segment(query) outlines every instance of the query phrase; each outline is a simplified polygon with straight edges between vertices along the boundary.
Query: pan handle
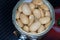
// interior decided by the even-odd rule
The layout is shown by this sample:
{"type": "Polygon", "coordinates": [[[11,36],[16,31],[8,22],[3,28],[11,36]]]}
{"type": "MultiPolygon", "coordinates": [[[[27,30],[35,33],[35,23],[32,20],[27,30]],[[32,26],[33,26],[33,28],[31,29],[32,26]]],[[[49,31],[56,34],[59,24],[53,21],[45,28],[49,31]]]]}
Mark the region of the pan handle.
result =
{"type": "Polygon", "coordinates": [[[33,36],[29,39],[32,40],[37,40],[38,37],[33,36]]]}
{"type": "Polygon", "coordinates": [[[27,38],[27,36],[23,34],[22,33],[18,40],[26,40],[27,38]]]}
{"type": "Polygon", "coordinates": [[[21,34],[16,30],[17,31],[13,31],[13,34],[18,37],[18,40],[26,40],[27,38],[27,36],[23,34],[21,34]]]}

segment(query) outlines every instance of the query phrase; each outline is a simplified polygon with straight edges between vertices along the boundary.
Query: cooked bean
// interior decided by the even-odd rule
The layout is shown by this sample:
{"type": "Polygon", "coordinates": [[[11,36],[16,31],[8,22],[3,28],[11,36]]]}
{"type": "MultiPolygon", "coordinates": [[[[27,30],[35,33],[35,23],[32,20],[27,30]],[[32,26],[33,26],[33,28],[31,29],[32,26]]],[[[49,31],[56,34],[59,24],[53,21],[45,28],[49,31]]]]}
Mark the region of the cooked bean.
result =
{"type": "Polygon", "coordinates": [[[34,32],[34,31],[38,30],[38,29],[41,25],[39,21],[35,22],[30,26],[30,31],[34,32]]]}
{"type": "Polygon", "coordinates": [[[18,9],[19,12],[22,12],[22,8],[23,4],[19,6],[18,9]]]}
{"type": "Polygon", "coordinates": [[[33,12],[34,16],[39,19],[41,17],[40,10],[38,9],[34,9],[33,12]]]}
{"type": "Polygon", "coordinates": [[[21,20],[18,19],[17,22],[20,27],[23,27],[23,22],[22,24],[21,20]]]}
{"type": "Polygon", "coordinates": [[[25,15],[30,15],[31,13],[31,11],[28,5],[29,4],[25,4],[22,6],[22,10],[25,15]]]}
{"type": "Polygon", "coordinates": [[[33,0],[33,3],[36,5],[42,5],[43,4],[42,0],[33,0]]]}
{"type": "Polygon", "coordinates": [[[28,26],[24,26],[23,29],[24,31],[29,32],[29,30],[28,26]]]}
{"type": "Polygon", "coordinates": [[[29,6],[31,10],[34,10],[35,6],[33,3],[30,3],[29,6]]]}
{"type": "Polygon", "coordinates": [[[23,24],[28,24],[29,22],[28,17],[26,15],[22,14],[21,13],[20,18],[23,24]]]}
{"type": "Polygon", "coordinates": [[[49,10],[50,9],[46,6],[48,5],[42,4],[40,7],[45,10],[49,10]]]}
{"type": "Polygon", "coordinates": [[[38,33],[42,33],[40,32],[44,31],[45,28],[42,24],[38,30],[38,33]]]}
{"type": "Polygon", "coordinates": [[[49,11],[45,11],[45,16],[50,17],[51,16],[49,11]]]}
{"type": "Polygon", "coordinates": [[[43,11],[40,7],[39,11],[40,9],[41,17],[44,17],[44,9],[43,11]]]}
{"type": "Polygon", "coordinates": [[[34,21],[34,17],[35,16],[31,15],[29,17],[29,22],[28,26],[30,26],[34,21]]]}
{"type": "Polygon", "coordinates": [[[46,24],[45,25],[46,28],[49,27],[49,26],[51,22],[50,22],[46,24]]]}
{"type": "Polygon", "coordinates": [[[16,19],[19,19],[20,13],[21,12],[16,11],[16,19]]]}
{"type": "Polygon", "coordinates": [[[50,17],[42,17],[44,18],[40,18],[39,20],[41,24],[46,24],[50,21],[50,17]]]}

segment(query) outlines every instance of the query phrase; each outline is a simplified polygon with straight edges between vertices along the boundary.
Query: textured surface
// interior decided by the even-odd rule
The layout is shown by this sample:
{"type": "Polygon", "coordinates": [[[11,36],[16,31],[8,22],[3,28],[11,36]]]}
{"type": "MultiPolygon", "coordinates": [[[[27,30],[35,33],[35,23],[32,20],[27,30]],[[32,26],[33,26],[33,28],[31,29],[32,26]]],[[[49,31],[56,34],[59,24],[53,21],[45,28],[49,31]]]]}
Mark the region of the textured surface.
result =
{"type": "Polygon", "coordinates": [[[14,28],[14,25],[12,24],[12,11],[14,6],[14,7],[18,0],[0,0],[0,40],[17,40],[17,37],[14,36],[13,33],[14,30],[17,30],[14,28]],[[12,37],[11,37],[12,36],[12,37]],[[16,39],[15,39],[16,38],[16,39]]]}

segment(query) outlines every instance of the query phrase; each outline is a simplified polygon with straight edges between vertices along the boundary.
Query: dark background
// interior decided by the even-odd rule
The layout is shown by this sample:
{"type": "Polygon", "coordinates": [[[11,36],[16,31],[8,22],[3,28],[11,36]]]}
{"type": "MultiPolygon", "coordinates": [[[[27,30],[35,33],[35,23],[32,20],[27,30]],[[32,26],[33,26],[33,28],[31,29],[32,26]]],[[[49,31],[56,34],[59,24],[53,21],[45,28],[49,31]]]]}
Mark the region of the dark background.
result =
{"type": "MultiPolygon", "coordinates": [[[[16,30],[12,22],[12,11],[14,7],[19,0],[0,0],[0,40],[17,40],[19,38],[13,35],[13,31],[16,30]]],[[[47,0],[53,5],[54,9],[55,7],[59,7],[60,5],[60,1],[58,0],[47,0]]]]}

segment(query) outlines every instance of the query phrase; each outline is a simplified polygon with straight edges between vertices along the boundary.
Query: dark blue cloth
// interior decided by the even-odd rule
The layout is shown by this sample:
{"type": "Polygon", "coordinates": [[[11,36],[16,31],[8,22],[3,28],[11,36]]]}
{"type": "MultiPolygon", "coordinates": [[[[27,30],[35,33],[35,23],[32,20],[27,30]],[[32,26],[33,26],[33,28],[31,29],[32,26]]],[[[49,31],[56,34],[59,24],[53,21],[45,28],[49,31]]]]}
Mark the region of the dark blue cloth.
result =
{"type": "Polygon", "coordinates": [[[17,40],[17,37],[13,35],[13,31],[16,30],[12,22],[12,11],[15,5],[18,1],[19,0],[0,0],[0,40],[17,40]]]}

